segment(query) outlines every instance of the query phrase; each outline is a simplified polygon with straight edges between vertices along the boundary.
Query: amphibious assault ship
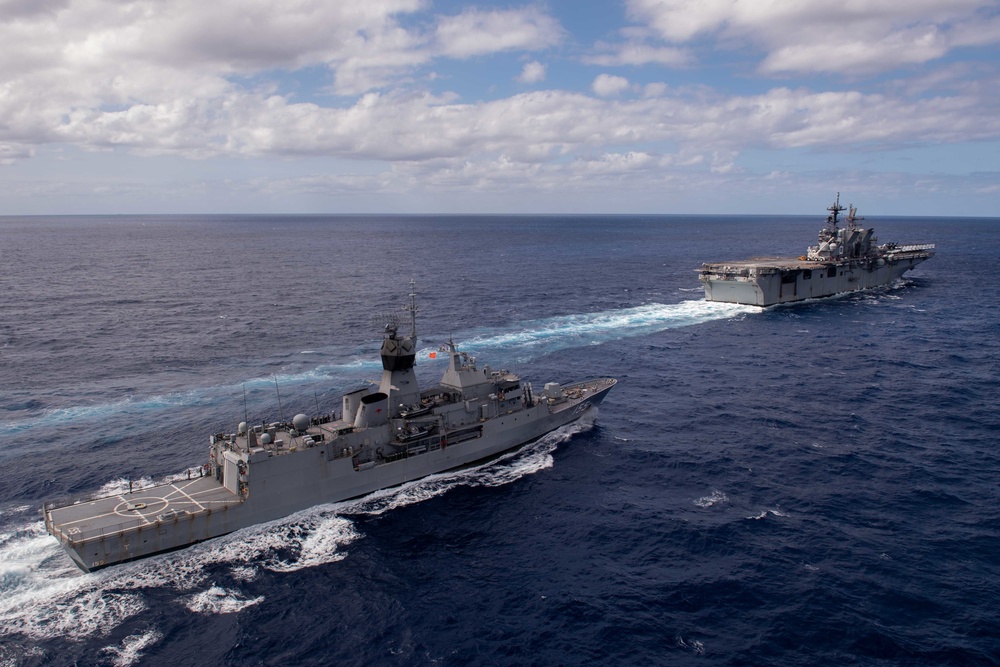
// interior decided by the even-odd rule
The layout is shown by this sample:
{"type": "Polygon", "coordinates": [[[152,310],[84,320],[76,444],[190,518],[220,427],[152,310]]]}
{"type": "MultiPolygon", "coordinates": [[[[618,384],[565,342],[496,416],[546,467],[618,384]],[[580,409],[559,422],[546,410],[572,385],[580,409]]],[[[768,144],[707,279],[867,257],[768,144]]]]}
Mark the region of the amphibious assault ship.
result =
{"type": "Polygon", "coordinates": [[[546,383],[540,394],[513,372],[476,367],[475,358],[457,350],[452,340],[440,349],[449,359],[439,384],[420,390],[415,372],[417,342],[415,297],[411,288],[409,299],[410,335],[400,335],[398,317],[386,323],[380,352],[383,374],[377,390],[363,388],[343,396],[340,414],[297,415],[289,422],[251,424],[240,422],[234,432],[211,435],[208,459],[191,478],[86,501],[45,503],[43,510],[46,527],[81,569],[88,571],[184,547],[320,504],[344,500],[487,459],[529,442],[594,410],[617,382],[611,377],[566,384],[546,383]]]}
{"type": "Polygon", "coordinates": [[[835,203],[827,209],[831,213],[819,235],[818,245],[808,247],[806,255],[795,258],[766,258],[703,264],[699,270],[699,279],[704,286],[706,300],[766,307],[775,304],[829,296],[841,293],[871,288],[889,284],[920,263],[934,255],[934,244],[900,245],[891,242],[879,246],[873,228],[866,229],[859,227],[856,207],[850,206],[845,228],[839,226],[839,214],[848,209],[840,205],[838,192],[835,203]]]}

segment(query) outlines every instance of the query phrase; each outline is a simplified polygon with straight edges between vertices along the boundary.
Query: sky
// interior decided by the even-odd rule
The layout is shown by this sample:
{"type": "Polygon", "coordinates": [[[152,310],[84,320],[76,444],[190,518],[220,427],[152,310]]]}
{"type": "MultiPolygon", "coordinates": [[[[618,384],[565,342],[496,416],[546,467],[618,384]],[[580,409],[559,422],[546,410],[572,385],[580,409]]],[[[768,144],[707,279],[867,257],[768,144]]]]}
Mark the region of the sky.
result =
{"type": "Polygon", "coordinates": [[[1000,216],[1000,0],[571,0],[480,2],[445,0],[0,0],[0,215],[209,213],[672,214],[822,214],[838,191],[863,214],[1000,216]]]}

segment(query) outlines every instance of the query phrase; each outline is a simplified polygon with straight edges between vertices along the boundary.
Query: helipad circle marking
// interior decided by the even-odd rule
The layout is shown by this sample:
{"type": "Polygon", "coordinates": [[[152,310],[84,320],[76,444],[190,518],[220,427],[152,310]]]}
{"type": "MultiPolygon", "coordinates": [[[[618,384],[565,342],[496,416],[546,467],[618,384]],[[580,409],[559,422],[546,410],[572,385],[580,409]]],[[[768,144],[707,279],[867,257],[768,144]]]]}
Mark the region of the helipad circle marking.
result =
{"type": "Polygon", "coordinates": [[[153,513],[157,513],[161,512],[169,506],[169,500],[159,497],[139,497],[120,503],[113,509],[114,513],[120,516],[127,517],[146,516],[153,513]]]}

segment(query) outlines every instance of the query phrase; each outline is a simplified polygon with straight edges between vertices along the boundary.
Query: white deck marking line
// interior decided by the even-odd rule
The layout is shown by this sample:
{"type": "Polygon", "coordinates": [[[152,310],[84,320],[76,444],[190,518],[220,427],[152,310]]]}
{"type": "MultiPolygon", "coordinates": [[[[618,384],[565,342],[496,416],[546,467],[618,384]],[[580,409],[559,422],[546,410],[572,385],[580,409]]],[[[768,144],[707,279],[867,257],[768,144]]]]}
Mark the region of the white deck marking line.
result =
{"type": "Polygon", "coordinates": [[[175,486],[178,492],[187,498],[188,500],[199,508],[199,510],[205,510],[205,507],[185,492],[180,488],[175,486]]]}
{"type": "MultiPolygon", "coordinates": [[[[100,514],[85,516],[72,520],[62,521],[57,524],[61,527],[75,524],[87,522],[114,516],[121,518],[131,518],[117,513],[113,507],[111,511],[100,514]]],[[[99,505],[99,501],[105,501],[113,498],[117,498],[121,499],[121,496],[108,496],[95,501],[91,501],[86,504],[99,505]]],[[[79,507],[76,505],[72,505],[64,508],[56,508],[55,513],[62,509],[74,509],[79,507]]],[[[118,524],[126,523],[123,521],[117,521],[118,524]]]]}
{"type": "Polygon", "coordinates": [[[182,491],[193,484],[194,484],[203,478],[196,478],[191,480],[187,480],[186,479],[187,483],[179,487],[175,482],[174,484],[175,488],[177,488],[182,491]]]}
{"type": "MultiPolygon", "coordinates": [[[[57,528],[61,532],[77,524],[86,524],[108,518],[115,520],[115,525],[91,528],[103,532],[113,528],[119,530],[129,530],[141,527],[140,520],[147,525],[154,525],[158,523],[149,518],[168,509],[174,496],[174,503],[183,504],[188,501],[202,510],[208,509],[201,503],[227,505],[240,502],[237,497],[221,486],[210,487],[194,494],[198,496],[226,491],[226,497],[216,500],[205,500],[200,502],[171,482],[135,490],[134,494],[143,493],[144,502],[150,503],[163,502],[164,507],[153,510],[147,506],[148,514],[140,510],[133,510],[133,515],[121,515],[114,506],[106,512],[63,521],[59,521],[56,517],[61,514],[60,510],[76,508],[76,505],[53,509],[50,513],[57,528]],[[171,492],[161,495],[156,491],[164,491],[168,488],[174,489],[171,492]],[[186,500],[175,497],[183,495],[186,500]]],[[[129,502],[120,494],[91,500],[84,503],[96,508],[108,500],[115,499],[125,503],[129,502]]],[[[199,480],[191,480],[183,485],[186,487],[197,482],[199,480]]]]}
{"type": "MultiPolygon", "coordinates": [[[[129,511],[133,511],[135,515],[139,517],[148,525],[152,524],[140,510],[126,510],[129,511]]],[[[124,503],[126,504],[126,509],[130,501],[126,500],[124,497],[119,494],[117,497],[124,503]]],[[[128,517],[129,515],[118,514],[117,507],[111,512],[117,516],[128,517]]]]}
{"type": "MultiPolygon", "coordinates": [[[[128,523],[131,517],[126,517],[113,510],[112,511],[102,514],[88,516],[77,519],[59,523],[58,526],[61,530],[65,526],[93,521],[113,516],[124,520],[118,521],[114,526],[100,527],[93,528],[103,532],[128,523]]],[[[142,514],[139,514],[140,517],[145,518],[142,514]]],[[[122,528],[118,530],[124,530],[127,528],[122,528]]]]}
{"type": "MultiPolygon", "coordinates": [[[[205,496],[222,496],[222,500],[224,501],[237,499],[236,495],[223,488],[217,488],[213,489],[207,489],[190,494],[193,497],[201,498],[205,496]]],[[[216,500],[212,502],[219,502],[216,500]]]]}
{"type": "MultiPolygon", "coordinates": [[[[182,494],[192,502],[198,505],[202,509],[206,509],[200,503],[211,504],[223,504],[227,505],[234,502],[238,502],[238,498],[233,494],[229,493],[227,489],[222,485],[210,486],[207,488],[189,494],[184,490],[202,479],[201,477],[197,479],[192,479],[179,487],[175,482],[174,487],[178,493],[182,494]],[[217,494],[225,490],[227,496],[232,496],[220,499],[198,500],[194,498],[211,494],[212,495],[217,494]]],[[[176,495],[173,492],[169,495],[176,495]]]]}
{"type": "Polygon", "coordinates": [[[238,498],[234,495],[228,495],[224,497],[220,497],[216,494],[212,494],[212,497],[206,498],[204,493],[199,495],[192,495],[192,497],[197,497],[197,501],[204,504],[213,503],[225,503],[238,502],[238,498]]]}
{"type": "Polygon", "coordinates": [[[211,486],[198,491],[191,492],[191,495],[202,495],[214,493],[219,493],[224,492],[229,493],[228,489],[221,485],[211,486]]]}
{"type": "Polygon", "coordinates": [[[163,499],[167,500],[172,497],[177,495],[181,491],[175,485],[171,484],[172,491],[163,495],[163,499]]]}

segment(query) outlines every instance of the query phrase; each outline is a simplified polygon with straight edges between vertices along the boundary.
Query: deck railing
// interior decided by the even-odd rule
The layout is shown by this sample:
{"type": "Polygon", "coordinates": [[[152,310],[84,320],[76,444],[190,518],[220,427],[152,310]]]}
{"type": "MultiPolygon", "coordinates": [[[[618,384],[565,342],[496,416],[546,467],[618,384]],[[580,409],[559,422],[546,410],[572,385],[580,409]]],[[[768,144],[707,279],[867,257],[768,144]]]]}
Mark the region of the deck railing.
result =
{"type": "Polygon", "coordinates": [[[910,245],[904,245],[896,248],[891,252],[914,252],[918,251],[931,250],[935,249],[935,244],[912,244],[910,245]]]}

